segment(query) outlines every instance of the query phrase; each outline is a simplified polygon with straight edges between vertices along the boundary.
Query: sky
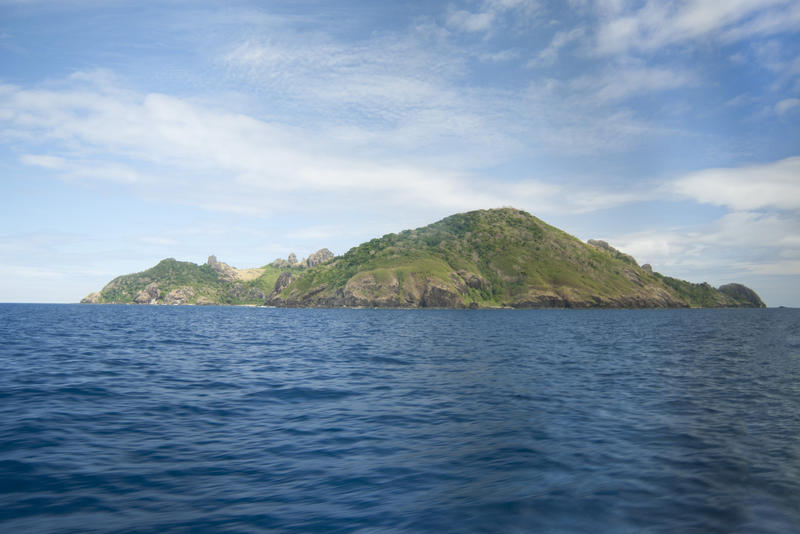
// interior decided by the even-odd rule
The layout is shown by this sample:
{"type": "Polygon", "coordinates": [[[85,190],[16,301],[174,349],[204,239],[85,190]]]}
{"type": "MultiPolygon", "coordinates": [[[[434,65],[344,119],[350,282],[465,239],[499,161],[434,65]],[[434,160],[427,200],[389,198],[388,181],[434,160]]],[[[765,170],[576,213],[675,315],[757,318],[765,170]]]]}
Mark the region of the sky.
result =
{"type": "Polygon", "coordinates": [[[238,268],[257,267],[294,252],[301,258],[325,246],[338,255],[370,238],[425,225],[457,212],[514,205],[584,240],[601,238],[663,274],[715,286],[736,281],[755,289],[769,306],[800,306],[800,0],[627,0],[319,1],[257,1],[0,0],[0,302],[76,302],[118,275],[145,270],[167,256],[202,264],[210,254],[238,268]]]}

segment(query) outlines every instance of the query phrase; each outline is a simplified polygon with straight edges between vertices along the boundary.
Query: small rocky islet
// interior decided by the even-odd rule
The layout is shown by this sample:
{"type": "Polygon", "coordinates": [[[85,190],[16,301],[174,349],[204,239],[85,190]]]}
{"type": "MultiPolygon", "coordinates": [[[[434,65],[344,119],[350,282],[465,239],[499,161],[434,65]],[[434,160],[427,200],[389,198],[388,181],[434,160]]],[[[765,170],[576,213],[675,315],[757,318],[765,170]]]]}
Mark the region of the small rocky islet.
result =
{"type": "Polygon", "coordinates": [[[715,288],[706,283],[691,283],[654,272],[649,264],[640,265],[632,257],[599,240],[582,241],[522,210],[503,208],[456,214],[421,228],[384,235],[353,248],[339,257],[324,248],[299,261],[294,254],[257,268],[237,269],[210,256],[204,265],[167,258],[144,272],[116,277],[100,291],[86,296],[81,303],[112,303],[180,305],[257,305],[287,307],[473,308],[669,308],[692,307],[766,307],[754,290],[735,282],[715,288]]]}

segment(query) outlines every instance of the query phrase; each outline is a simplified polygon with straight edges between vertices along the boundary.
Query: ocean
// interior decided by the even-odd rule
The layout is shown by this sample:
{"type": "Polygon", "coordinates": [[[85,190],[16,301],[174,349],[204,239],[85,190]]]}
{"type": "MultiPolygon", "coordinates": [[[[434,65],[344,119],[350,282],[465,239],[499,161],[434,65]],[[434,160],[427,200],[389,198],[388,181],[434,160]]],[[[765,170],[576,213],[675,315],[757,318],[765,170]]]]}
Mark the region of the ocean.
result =
{"type": "Polygon", "coordinates": [[[308,532],[667,533],[800,533],[800,309],[650,310],[359,310],[3,304],[0,308],[0,531],[17,533],[308,532]]]}

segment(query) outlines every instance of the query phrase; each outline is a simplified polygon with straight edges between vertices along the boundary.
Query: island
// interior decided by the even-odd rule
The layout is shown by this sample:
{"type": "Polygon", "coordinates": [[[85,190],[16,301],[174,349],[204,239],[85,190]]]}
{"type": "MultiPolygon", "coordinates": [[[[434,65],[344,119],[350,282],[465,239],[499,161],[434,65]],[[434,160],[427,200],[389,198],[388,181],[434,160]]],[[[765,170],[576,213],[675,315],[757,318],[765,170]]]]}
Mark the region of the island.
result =
{"type": "Polygon", "coordinates": [[[338,257],[325,248],[300,261],[294,254],[257,268],[237,269],[210,256],[204,265],[167,258],[148,270],[115,278],[99,291],[86,296],[81,303],[184,305],[252,305],[286,307],[468,308],[670,308],[693,307],[766,307],[754,290],[733,282],[716,288],[707,283],[693,283],[665,276],[601,240],[582,241],[526,212],[511,207],[458,213],[421,228],[383,235],[353,248],[338,257]]]}

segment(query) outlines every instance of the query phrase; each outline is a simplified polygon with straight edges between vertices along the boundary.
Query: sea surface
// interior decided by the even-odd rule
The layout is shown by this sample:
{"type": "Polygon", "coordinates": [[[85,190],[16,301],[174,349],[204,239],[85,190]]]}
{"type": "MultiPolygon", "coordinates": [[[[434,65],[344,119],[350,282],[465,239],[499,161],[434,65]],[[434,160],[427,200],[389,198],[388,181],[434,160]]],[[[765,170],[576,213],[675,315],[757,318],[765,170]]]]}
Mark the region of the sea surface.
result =
{"type": "Polygon", "coordinates": [[[485,532],[800,533],[800,310],[353,310],[5,304],[0,305],[0,533],[122,532],[485,532]]]}

